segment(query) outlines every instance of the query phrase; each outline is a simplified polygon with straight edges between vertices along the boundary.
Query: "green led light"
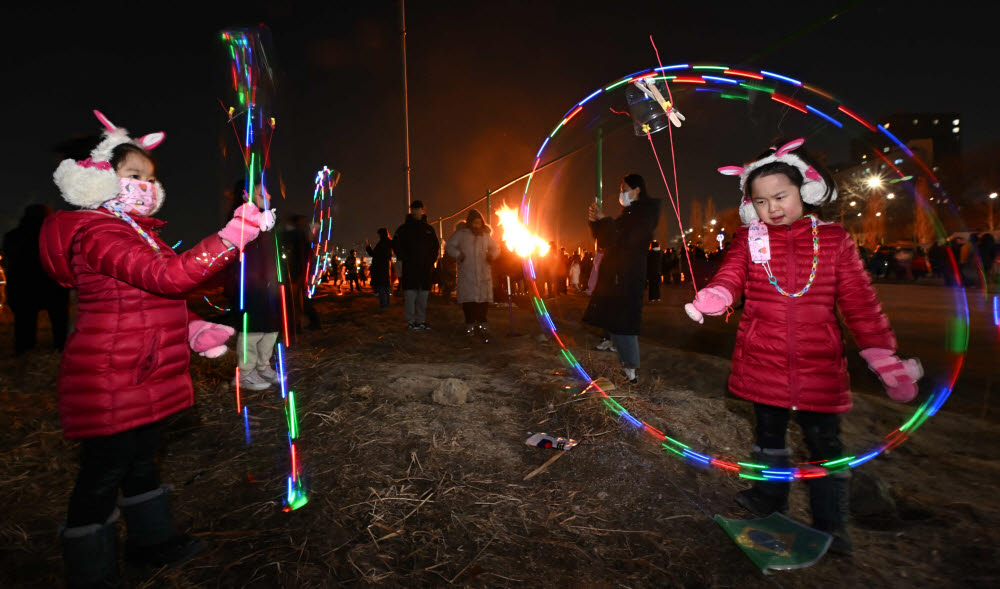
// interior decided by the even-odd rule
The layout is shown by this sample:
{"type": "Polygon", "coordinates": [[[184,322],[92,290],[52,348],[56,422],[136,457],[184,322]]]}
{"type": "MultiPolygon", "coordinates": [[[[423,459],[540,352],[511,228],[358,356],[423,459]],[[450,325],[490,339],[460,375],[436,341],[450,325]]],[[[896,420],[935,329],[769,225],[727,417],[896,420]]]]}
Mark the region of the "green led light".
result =
{"type": "Polygon", "coordinates": [[[733,99],[738,100],[749,101],[749,96],[737,94],[721,93],[721,97],[725,99],[733,99]]]}
{"type": "Polygon", "coordinates": [[[662,444],[662,448],[663,448],[672,452],[680,456],[683,456],[683,452],[671,447],[666,444],[662,444]]]}
{"type": "Polygon", "coordinates": [[[769,87],[746,82],[740,82],[740,86],[753,90],[770,93],[773,94],[776,89],[769,87]]]}
{"type": "Polygon", "coordinates": [[[832,461],[821,463],[821,466],[829,469],[830,467],[838,465],[849,462],[855,458],[855,456],[848,456],[832,461]]]}
{"type": "Polygon", "coordinates": [[[287,411],[289,435],[291,439],[295,440],[298,436],[298,429],[296,413],[296,408],[294,395],[294,391],[290,390],[288,392],[288,407],[287,411]]]}
{"type": "Polygon", "coordinates": [[[243,315],[243,363],[246,364],[248,355],[247,348],[248,317],[248,313],[245,311],[243,315]]]}
{"type": "Polygon", "coordinates": [[[737,464],[744,467],[753,469],[762,470],[768,467],[767,466],[758,464],[750,463],[738,462],[737,464]]]}
{"type": "Polygon", "coordinates": [[[964,319],[960,317],[954,318],[951,332],[950,345],[949,350],[957,354],[965,354],[968,344],[968,326],[964,319]]]}
{"type": "Polygon", "coordinates": [[[550,135],[549,137],[552,138],[565,123],[567,121],[564,119],[553,131],[550,135]]]}
{"type": "Polygon", "coordinates": [[[625,78],[603,89],[606,91],[608,91],[630,81],[630,78],[625,78]]]}
{"type": "Polygon", "coordinates": [[[768,480],[764,477],[756,475],[744,473],[738,473],[739,478],[760,481],[765,481],[768,480]]]}
{"type": "Polygon", "coordinates": [[[731,68],[724,66],[692,66],[692,70],[727,70],[731,68]]]}
{"type": "Polygon", "coordinates": [[[690,446],[687,445],[672,438],[668,436],[664,436],[666,439],[673,443],[686,449],[690,449],[690,446]]]}

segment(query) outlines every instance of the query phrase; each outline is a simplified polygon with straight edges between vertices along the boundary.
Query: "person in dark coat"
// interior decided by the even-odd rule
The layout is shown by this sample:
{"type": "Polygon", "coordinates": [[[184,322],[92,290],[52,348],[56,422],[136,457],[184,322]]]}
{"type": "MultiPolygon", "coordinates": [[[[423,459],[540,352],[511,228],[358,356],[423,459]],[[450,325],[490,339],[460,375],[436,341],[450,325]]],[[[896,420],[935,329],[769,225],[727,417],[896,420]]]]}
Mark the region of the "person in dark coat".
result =
{"type": "Polygon", "coordinates": [[[583,318],[586,323],[605,329],[609,334],[623,364],[626,379],[631,383],[637,382],[636,372],[639,366],[638,335],[640,331],[643,297],[646,284],[646,254],[659,218],[661,200],[649,198],[643,178],[637,174],[631,174],[621,179],[619,201],[625,209],[618,218],[609,218],[593,203],[589,209],[590,230],[604,253],[600,265],[595,288],[583,318]]]}
{"type": "Polygon", "coordinates": [[[416,200],[411,203],[410,212],[405,221],[396,231],[393,237],[393,249],[401,265],[401,288],[404,293],[405,312],[409,330],[413,331],[430,330],[426,320],[426,312],[428,296],[432,285],[432,274],[440,249],[440,243],[433,227],[428,224],[423,202],[416,200]]]}
{"type": "Polygon", "coordinates": [[[359,281],[359,260],[355,250],[351,249],[347,259],[345,262],[345,277],[350,286],[350,290],[353,294],[356,286],[359,293],[361,288],[359,281]]]}
{"type": "Polygon", "coordinates": [[[68,289],[62,287],[45,273],[39,258],[39,237],[43,221],[53,213],[47,205],[35,204],[26,207],[19,225],[4,236],[2,248],[4,266],[6,270],[7,301],[14,315],[14,342],[15,354],[22,354],[36,346],[38,313],[43,309],[47,312],[51,325],[54,348],[62,352],[66,342],[68,327],[68,289]]]}
{"type": "Polygon", "coordinates": [[[311,299],[307,294],[310,277],[306,275],[311,250],[309,237],[310,233],[308,221],[303,215],[293,215],[290,219],[281,235],[282,249],[288,271],[288,275],[294,320],[296,330],[301,329],[301,319],[303,315],[308,319],[308,330],[317,330],[321,328],[320,319],[311,299]]]}
{"type": "Polygon", "coordinates": [[[372,259],[370,270],[372,287],[378,294],[380,309],[389,306],[391,285],[390,280],[390,269],[393,245],[386,228],[382,227],[378,229],[379,240],[373,248],[366,239],[366,251],[372,259]]]}
{"type": "Polygon", "coordinates": [[[647,255],[647,267],[648,297],[650,302],[656,302],[661,300],[662,267],[663,263],[663,253],[658,242],[655,239],[650,245],[650,249],[647,255]]]}

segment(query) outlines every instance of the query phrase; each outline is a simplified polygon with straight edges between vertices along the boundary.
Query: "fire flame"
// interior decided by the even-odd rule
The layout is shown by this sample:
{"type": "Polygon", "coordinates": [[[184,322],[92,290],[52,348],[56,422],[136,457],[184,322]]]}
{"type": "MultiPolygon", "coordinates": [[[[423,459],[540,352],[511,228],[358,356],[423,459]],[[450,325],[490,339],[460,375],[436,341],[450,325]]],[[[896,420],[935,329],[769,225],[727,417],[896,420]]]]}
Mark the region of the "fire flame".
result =
{"type": "Polygon", "coordinates": [[[549,244],[543,239],[530,233],[527,227],[520,222],[517,210],[509,207],[504,203],[503,207],[497,210],[498,224],[503,230],[503,240],[511,250],[521,257],[527,257],[533,254],[537,247],[539,255],[543,256],[549,251],[549,244]]]}

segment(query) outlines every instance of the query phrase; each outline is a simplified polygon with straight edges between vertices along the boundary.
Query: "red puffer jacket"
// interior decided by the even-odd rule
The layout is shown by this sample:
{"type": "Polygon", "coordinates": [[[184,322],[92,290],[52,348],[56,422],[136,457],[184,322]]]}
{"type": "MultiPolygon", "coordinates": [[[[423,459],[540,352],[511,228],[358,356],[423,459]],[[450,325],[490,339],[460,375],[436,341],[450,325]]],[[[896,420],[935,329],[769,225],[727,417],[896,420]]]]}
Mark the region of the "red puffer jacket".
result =
{"type": "Polygon", "coordinates": [[[234,256],[215,234],[179,256],[154,233],[165,222],[147,217],[136,217],[136,222],[155,239],[161,250],[157,252],[130,225],[103,211],[58,212],[45,220],[40,237],[40,258],[47,272],[63,286],[78,288],[78,311],[75,329],[67,341],[58,379],[59,407],[62,426],[68,439],[109,435],[162,419],[193,404],[193,387],[188,371],[189,364],[188,323],[194,316],[189,313],[182,295],[223,268],[234,256]]]}
{"type": "MultiPolygon", "coordinates": [[[[843,339],[835,311],[835,306],[861,349],[875,347],[896,350],[896,341],[850,236],[840,224],[823,223],[818,226],[819,262],[814,283],[805,295],[795,298],[781,295],[769,281],[763,265],[752,263],[749,251],[747,226],[736,231],[733,243],[711,285],[724,287],[732,293],[734,300],[745,294],[746,302],[738,330],[729,385],[734,394],[755,402],[793,409],[832,413],[847,412],[852,406],[843,339]]],[[[805,217],[788,226],[767,225],[771,251],[770,267],[780,287],[793,295],[808,283],[813,257],[811,219],[805,217]]]]}

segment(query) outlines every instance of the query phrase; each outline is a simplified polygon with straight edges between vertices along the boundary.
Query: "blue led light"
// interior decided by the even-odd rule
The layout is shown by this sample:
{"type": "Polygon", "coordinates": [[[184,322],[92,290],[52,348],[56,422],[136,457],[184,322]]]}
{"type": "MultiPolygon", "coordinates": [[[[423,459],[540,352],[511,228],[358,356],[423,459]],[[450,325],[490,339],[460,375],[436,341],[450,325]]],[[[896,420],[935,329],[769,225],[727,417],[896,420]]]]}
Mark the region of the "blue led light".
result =
{"type": "Polygon", "coordinates": [[[760,73],[765,76],[785,81],[793,84],[797,86],[802,86],[801,82],[797,80],[771,72],[770,72],[761,69],[760,73]]]}
{"type": "Polygon", "coordinates": [[[700,76],[704,79],[709,80],[731,84],[738,85],[739,82],[737,81],[722,77],[713,76],[705,75],[700,76]]]}
{"type": "Polygon", "coordinates": [[[878,125],[879,130],[888,137],[898,146],[910,157],[912,158],[914,155],[910,149],[905,145],[895,136],[890,132],[882,125],[878,125]]]}
{"type": "Polygon", "coordinates": [[[819,110],[809,105],[806,105],[806,108],[811,112],[818,115],[839,128],[843,128],[843,124],[839,121],[826,114],[819,110]]]}
{"type": "MultiPolygon", "coordinates": [[[[598,89],[578,103],[577,106],[581,106],[583,105],[591,99],[602,92],[604,88],[598,88],[598,89]]],[[[543,143],[543,147],[544,149],[544,145],[543,143]]]]}
{"type": "Polygon", "coordinates": [[[655,71],[662,71],[678,69],[686,69],[690,67],[689,64],[678,64],[676,65],[664,66],[656,68],[655,67],[655,71]]]}

